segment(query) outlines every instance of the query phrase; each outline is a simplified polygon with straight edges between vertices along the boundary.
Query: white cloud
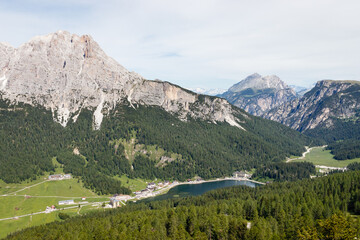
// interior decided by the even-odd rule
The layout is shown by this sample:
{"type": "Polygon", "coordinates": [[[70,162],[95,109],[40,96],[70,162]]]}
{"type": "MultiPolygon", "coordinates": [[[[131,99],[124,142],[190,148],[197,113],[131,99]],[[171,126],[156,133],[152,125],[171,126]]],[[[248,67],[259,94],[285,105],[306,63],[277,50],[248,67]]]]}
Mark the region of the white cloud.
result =
{"type": "Polygon", "coordinates": [[[226,88],[254,72],[262,74],[276,74],[290,84],[308,85],[312,82],[326,78],[341,79],[360,79],[359,57],[360,51],[360,17],[358,13],[360,1],[333,0],[301,1],[269,0],[246,1],[224,0],[186,0],[170,1],[166,0],[100,1],[62,1],[28,0],[0,6],[0,27],[4,33],[2,41],[7,41],[14,45],[18,45],[35,35],[48,33],[62,29],[79,34],[90,34],[104,49],[107,53],[126,67],[137,72],[150,79],[157,78],[170,81],[185,87],[226,88]],[[26,5],[31,5],[31,10],[27,11],[26,5]],[[25,5],[17,10],[21,4],[25,5]]]}

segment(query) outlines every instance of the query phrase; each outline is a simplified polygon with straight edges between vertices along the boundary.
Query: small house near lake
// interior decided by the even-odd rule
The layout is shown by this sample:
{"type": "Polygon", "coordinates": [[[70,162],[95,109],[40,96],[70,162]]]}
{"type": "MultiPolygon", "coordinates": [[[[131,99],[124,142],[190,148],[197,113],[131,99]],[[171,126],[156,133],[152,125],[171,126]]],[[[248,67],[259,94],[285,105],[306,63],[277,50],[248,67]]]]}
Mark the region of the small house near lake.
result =
{"type": "Polygon", "coordinates": [[[238,178],[249,178],[251,175],[244,171],[237,171],[233,173],[233,177],[238,178]]]}
{"type": "Polygon", "coordinates": [[[131,196],[129,195],[114,195],[114,196],[110,198],[110,204],[111,204],[113,208],[119,207],[121,203],[121,201],[125,201],[125,202],[130,199],[131,199],[131,196]]]}

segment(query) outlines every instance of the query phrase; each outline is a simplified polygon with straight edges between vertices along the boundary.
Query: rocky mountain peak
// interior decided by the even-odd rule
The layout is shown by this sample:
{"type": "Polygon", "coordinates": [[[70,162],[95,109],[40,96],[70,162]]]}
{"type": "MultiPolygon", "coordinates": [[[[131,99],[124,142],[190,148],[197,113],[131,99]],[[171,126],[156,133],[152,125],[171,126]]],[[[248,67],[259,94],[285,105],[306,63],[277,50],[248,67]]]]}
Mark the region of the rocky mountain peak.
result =
{"type": "Polygon", "coordinates": [[[322,80],[317,82],[314,88],[309,91],[300,99],[285,103],[264,114],[264,117],[276,121],[280,122],[293,128],[300,131],[304,131],[316,128],[320,126],[328,128],[333,126],[334,119],[346,119],[355,117],[360,107],[359,95],[360,89],[360,81],[334,80],[322,80]]]}
{"type": "Polygon", "coordinates": [[[105,115],[118,104],[128,103],[132,106],[138,104],[157,105],[172,113],[176,113],[179,117],[186,121],[188,114],[195,118],[207,119],[211,121],[226,121],[233,125],[240,127],[236,122],[230,104],[212,100],[212,108],[217,110],[209,111],[209,107],[201,106],[194,112],[190,107],[198,101],[198,95],[166,82],[156,81],[148,81],[138,74],[129,71],[106,54],[94,40],[88,35],[79,36],[65,31],[59,31],[48,35],[35,37],[17,49],[5,44],[0,44],[0,91],[2,98],[8,99],[13,103],[20,102],[43,106],[53,111],[53,119],[65,127],[70,120],[75,121],[83,108],[94,110],[93,121],[93,129],[99,129],[104,115],[105,115]]]}
{"type": "Polygon", "coordinates": [[[238,83],[229,88],[229,90],[221,95],[221,96],[225,98],[231,103],[238,107],[243,109],[251,114],[259,116],[263,114],[273,108],[296,98],[296,92],[286,84],[278,77],[274,75],[262,77],[260,74],[254,73],[238,83]]]}
{"type": "Polygon", "coordinates": [[[288,87],[278,76],[274,75],[266,76],[262,77],[262,76],[256,73],[254,73],[238,83],[229,88],[229,91],[234,92],[239,92],[249,88],[254,89],[265,89],[272,88],[277,90],[282,89],[288,88],[288,87]]]}
{"type": "MultiPolygon", "coordinates": [[[[23,102],[31,104],[39,104],[51,109],[56,120],[65,127],[72,114],[75,121],[77,116],[72,113],[80,112],[82,107],[91,107],[96,108],[104,103],[104,95],[108,95],[107,99],[110,102],[115,102],[126,95],[126,92],[130,90],[132,84],[142,81],[144,79],[139,75],[128,71],[114,60],[106,55],[95,41],[88,35],[80,36],[64,31],[57,32],[44,36],[38,36],[33,38],[28,42],[15,49],[2,46],[0,50],[2,54],[0,55],[1,83],[1,89],[4,97],[16,102],[23,102]]],[[[96,123],[101,122],[102,112],[95,116],[95,128],[97,128],[96,123]]]]}

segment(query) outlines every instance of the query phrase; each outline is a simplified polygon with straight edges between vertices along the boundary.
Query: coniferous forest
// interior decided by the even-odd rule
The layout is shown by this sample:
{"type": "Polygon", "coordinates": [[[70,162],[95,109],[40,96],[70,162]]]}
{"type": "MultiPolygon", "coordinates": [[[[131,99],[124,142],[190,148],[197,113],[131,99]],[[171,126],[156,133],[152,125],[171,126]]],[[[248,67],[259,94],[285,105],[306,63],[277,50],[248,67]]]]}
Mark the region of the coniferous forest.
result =
{"type": "Polygon", "coordinates": [[[332,143],[327,146],[327,149],[332,151],[331,152],[334,156],[335,159],[340,160],[352,159],[356,158],[360,158],[360,140],[358,139],[349,139],[341,141],[332,143]]]}
{"type": "Polygon", "coordinates": [[[309,239],[353,239],[360,234],[360,220],[350,214],[360,214],[360,171],[350,171],[345,173],[333,174],[327,177],[289,182],[274,183],[266,186],[252,188],[241,186],[216,190],[207,193],[201,196],[177,199],[130,204],[126,207],[119,209],[92,213],[82,217],[77,217],[32,228],[10,235],[7,239],[169,239],[309,239]]]}
{"type": "Polygon", "coordinates": [[[104,118],[100,130],[96,131],[92,130],[92,112],[83,108],[76,122],[70,122],[65,128],[53,121],[51,112],[41,107],[33,107],[23,104],[11,105],[5,101],[0,101],[0,178],[8,183],[34,179],[45,172],[51,172],[55,170],[51,158],[56,157],[58,162],[64,166],[64,171],[82,179],[85,185],[96,192],[104,194],[115,193],[129,193],[128,189],[121,187],[121,182],[112,177],[124,174],[131,178],[137,177],[145,179],[152,179],[156,178],[182,181],[197,175],[203,178],[209,178],[227,176],[231,175],[234,171],[253,168],[269,162],[279,162],[291,155],[300,155],[304,150],[304,145],[317,144],[301,134],[278,123],[247,115],[243,112],[238,116],[246,130],[237,129],[226,123],[211,124],[205,121],[189,119],[185,122],[157,107],[144,106],[130,107],[125,103],[110,112],[108,116],[104,118]],[[115,147],[111,142],[121,139],[129,140],[135,131],[137,144],[160,147],[169,153],[175,153],[181,155],[181,159],[171,162],[164,166],[159,166],[145,154],[137,155],[131,163],[124,154],[124,146],[120,144],[115,147]],[[76,147],[82,156],[72,154],[76,147]]]}

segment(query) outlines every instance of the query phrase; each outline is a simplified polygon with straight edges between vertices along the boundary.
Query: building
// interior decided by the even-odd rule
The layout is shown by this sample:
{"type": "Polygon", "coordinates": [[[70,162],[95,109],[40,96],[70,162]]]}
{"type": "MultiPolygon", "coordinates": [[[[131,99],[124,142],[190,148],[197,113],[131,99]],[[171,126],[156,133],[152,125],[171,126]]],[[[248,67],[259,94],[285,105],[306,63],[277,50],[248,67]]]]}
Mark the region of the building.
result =
{"type": "Polygon", "coordinates": [[[71,174],[64,174],[63,177],[63,179],[71,179],[71,174]]]}
{"type": "Polygon", "coordinates": [[[152,183],[149,183],[147,187],[149,189],[153,189],[157,186],[156,185],[153,181],[152,183]]]}
{"type": "Polygon", "coordinates": [[[81,201],[82,199],[82,201],[86,200],[86,197],[82,197],[81,201]]]}
{"type": "Polygon", "coordinates": [[[250,174],[249,174],[244,171],[237,171],[233,173],[233,177],[238,178],[249,178],[250,176],[250,174]]]}
{"type": "Polygon", "coordinates": [[[110,199],[110,205],[114,208],[121,206],[120,205],[120,200],[118,200],[114,197],[113,197],[111,198],[110,199]]]}
{"type": "Polygon", "coordinates": [[[62,180],[63,179],[62,174],[56,174],[54,175],[49,175],[48,179],[51,180],[62,180]]]}
{"type": "Polygon", "coordinates": [[[48,180],[58,180],[71,179],[71,174],[63,174],[65,175],[61,174],[56,174],[54,175],[49,175],[48,180]]]}
{"type": "Polygon", "coordinates": [[[132,198],[131,197],[130,195],[124,195],[120,194],[118,195],[114,195],[114,198],[117,200],[126,201],[132,198]]]}
{"type": "Polygon", "coordinates": [[[45,213],[49,213],[55,211],[56,209],[54,205],[50,206],[52,207],[47,206],[45,212],[45,213]]]}
{"type": "Polygon", "coordinates": [[[120,201],[125,201],[125,202],[130,199],[131,199],[131,196],[127,195],[115,195],[115,196],[110,198],[110,206],[111,204],[113,208],[119,207],[122,204],[124,204],[120,201]]]}
{"type": "Polygon", "coordinates": [[[75,204],[74,201],[75,200],[62,200],[64,201],[60,201],[59,200],[58,205],[66,205],[75,204]]]}

